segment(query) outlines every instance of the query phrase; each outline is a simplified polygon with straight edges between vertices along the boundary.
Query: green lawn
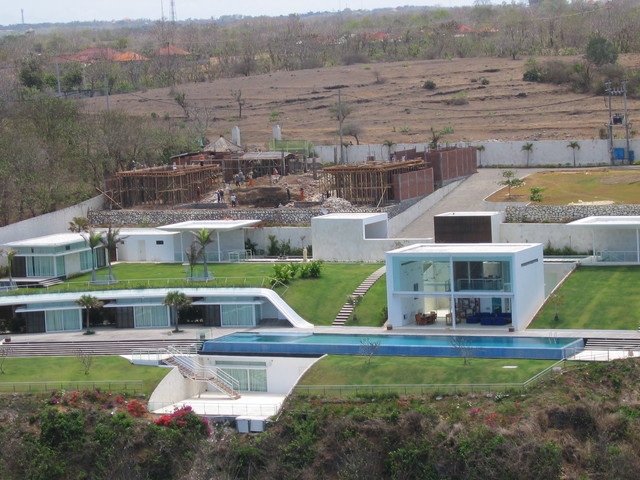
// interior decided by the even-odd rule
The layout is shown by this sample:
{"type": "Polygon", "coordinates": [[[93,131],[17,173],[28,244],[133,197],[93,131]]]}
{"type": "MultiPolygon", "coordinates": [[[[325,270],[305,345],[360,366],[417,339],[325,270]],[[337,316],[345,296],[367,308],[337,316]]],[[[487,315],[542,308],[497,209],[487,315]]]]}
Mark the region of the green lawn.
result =
{"type": "Polygon", "coordinates": [[[558,307],[559,322],[554,321],[555,307],[552,302],[548,302],[534,320],[529,328],[593,329],[626,330],[635,330],[639,329],[640,313],[640,296],[638,292],[638,277],[640,273],[640,266],[623,266],[615,267],[596,266],[588,267],[582,266],[577,269],[558,290],[562,303],[558,307]]]}
{"type": "MultiPolygon", "coordinates": [[[[225,287],[270,287],[270,279],[274,274],[273,263],[247,263],[213,264],[207,266],[216,279],[206,282],[185,282],[184,266],[177,264],[121,263],[113,266],[113,273],[119,283],[112,285],[88,285],[92,273],[87,273],[73,278],[59,286],[48,289],[47,291],[81,291],[132,288],[225,287]]],[[[316,279],[295,279],[286,287],[279,287],[275,289],[296,312],[312,323],[318,325],[330,325],[350,294],[358,287],[360,283],[382,265],[380,264],[324,263],[321,277],[316,279]]],[[[382,306],[378,297],[377,302],[372,308],[377,310],[374,316],[365,316],[369,325],[381,324],[378,319],[382,306]]],[[[34,293],[33,290],[22,289],[10,293],[34,293]]],[[[98,275],[106,275],[108,269],[104,268],[98,271],[98,275]]],[[[384,283],[384,279],[380,279],[374,288],[384,283]]],[[[199,273],[203,266],[198,265],[199,273]]]]}
{"type": "Polygon", "coordinates": [[[554,360],[488,359],[470,359],[469,365],[464,365],[464,358],[416,357],[398,357],[374,356],[368,365],[366,356],[351,356],[333,355],[320,360],[306,373],[299,383],[301,385],[379,385],[408,384],[468,384],[491,383],[522,383],[553,364],[554,360]],[[501,368],[505,366],[516,366],[519,368],[501,368]]]}
{"type": "Polygon", "coordinates": [[[143,380],[143,393],[148,396],[170,370],[152,366],[134,365],[124,358],[117,356],[94,356],[88,375],[84,375],[84,368],[79,359],[75,357],[41,357],[19,358],[7,358],[3,360],[4,373],[0,374],[0,383],[33,382],[101,381],[143,380]]]}
{"type": "Polygon", "coordinates": [[[385,315],[387,303],[386,275],[383,275],[370,289],[357,306],[354,311],[355,316],[346,323],[347,326],[382,326],[385,320],[385,315]]]}

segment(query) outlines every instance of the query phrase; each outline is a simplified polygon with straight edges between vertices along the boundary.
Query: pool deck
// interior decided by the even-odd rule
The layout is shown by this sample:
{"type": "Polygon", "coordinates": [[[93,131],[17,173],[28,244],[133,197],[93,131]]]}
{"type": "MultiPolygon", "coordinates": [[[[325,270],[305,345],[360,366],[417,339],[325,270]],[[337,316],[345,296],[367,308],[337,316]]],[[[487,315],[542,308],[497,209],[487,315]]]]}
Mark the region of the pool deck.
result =
{"type": "Polygon", "coordinates": [[[96,341],[133,340],[169,339],[173,337],[183,339],[192,337],[196,341],[199,332],[206,331],[208,339],[216,338],[238,332],[274,331],[294,331],[338,334],[343,333],[357,334],[444,335],[460,334],[476,336],[509,336],[532,337],[589,338],[640,339],[640,331],[634,330],[602,330],[580,329],[529,329],[522,331],[509,332],[508,326],[493,327],[461,324],[455,328],[437,325],[421,326],[410,325],[387,330],[382,327],[352,327],[318,326],[309,329],[277,328],[231,328],[192,326],[180,326],[182,333],[172,333],[170,328],[120,329],[105,327],[96,327],[96,335],[86,336],[83,331],[51,333],[17,334],[3,335],[17,342],[96,341]]]}

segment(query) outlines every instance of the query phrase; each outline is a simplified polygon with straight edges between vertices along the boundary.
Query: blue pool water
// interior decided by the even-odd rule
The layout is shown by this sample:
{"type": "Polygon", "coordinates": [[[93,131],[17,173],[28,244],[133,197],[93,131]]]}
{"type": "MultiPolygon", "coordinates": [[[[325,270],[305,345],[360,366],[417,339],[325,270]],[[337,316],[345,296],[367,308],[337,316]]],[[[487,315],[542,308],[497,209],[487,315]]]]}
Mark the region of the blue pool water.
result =
{"type": "MultiPolygon", "coordinates": [[[[370,350],[370,344],[381,343],[375,351],[375,355],[404,356],[439,356],[454,357],[460,355],[460,349],[452,346],[452,336],[398,335],[321,334],[290,332],[263,332],[261,333],[236,333],[205,342],[202,349],[203,354],[289,355],[311,355],[334,354],[357,355],[370,350]]],[[[583,349],[584,343],[582,339],[569,338],[489,337],[464,336],[464,349],[468,348],[472,357],[502,358],[563,359],[583,349]]]]}

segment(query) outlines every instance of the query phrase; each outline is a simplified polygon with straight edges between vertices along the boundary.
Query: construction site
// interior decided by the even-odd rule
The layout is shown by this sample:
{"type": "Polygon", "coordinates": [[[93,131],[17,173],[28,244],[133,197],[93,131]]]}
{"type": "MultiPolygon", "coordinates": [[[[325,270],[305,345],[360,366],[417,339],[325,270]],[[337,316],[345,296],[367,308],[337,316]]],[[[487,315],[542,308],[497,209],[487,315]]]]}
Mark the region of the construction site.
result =
{"type": "Polygon", "coordinates": [[[217,188],[222,179],[222,170],[220,166],[211,164],[197,165],[182,165],[178,166],[174,165],[146,168],[119,172],[106,180],[106,188],[104,193],[108,200],[108,207],[113,208],[126,208],[146,206],[172,206],[199,201],[203,196],[217,188]]]}

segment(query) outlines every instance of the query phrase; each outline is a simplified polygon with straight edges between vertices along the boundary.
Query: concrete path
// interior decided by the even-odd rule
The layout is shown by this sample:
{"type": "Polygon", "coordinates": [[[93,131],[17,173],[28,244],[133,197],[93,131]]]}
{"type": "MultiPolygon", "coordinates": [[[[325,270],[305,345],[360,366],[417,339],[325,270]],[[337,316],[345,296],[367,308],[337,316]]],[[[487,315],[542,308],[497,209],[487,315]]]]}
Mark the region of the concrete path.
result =
{"type": "MultiPolygon", "coordinates": [[[[503,179],[502,172],[506,169],[492,168],[479,169],[477,173],[467,178],[456,188],[434,206],[396,235],[396,238],[434,238],[434,228],[433,217],[439,214],[454,211],[466,212],[471,211],[486,211],[482,200],[502,187],[497,183],[503,179]]],[[[544,169],[514,169],[517,179],[544,169]]]]}

